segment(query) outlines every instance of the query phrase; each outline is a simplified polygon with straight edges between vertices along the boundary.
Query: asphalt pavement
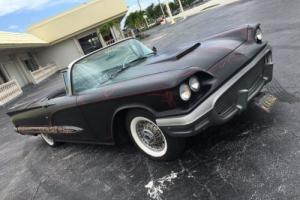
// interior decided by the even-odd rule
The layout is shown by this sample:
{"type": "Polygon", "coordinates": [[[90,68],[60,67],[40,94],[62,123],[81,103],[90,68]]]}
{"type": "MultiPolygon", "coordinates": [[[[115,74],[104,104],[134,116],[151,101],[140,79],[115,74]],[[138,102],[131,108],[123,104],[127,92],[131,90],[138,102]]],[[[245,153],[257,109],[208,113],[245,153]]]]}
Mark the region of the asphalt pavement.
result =
{"type": "MultiPolygon", "coordinates": [[[[186,150],[180,159],[170,162],[160,162],[152,161],[141,153],[131,144],[116,146],[69,144],[64,144],[56,148],[49,147],[38,137],[21,136],[15,133],[9,119],[5,114],[7,107],[0,109],[0,199],[68,199],[72,200],[93,199],[139,199],[179,199],[210,199],[214,200],[225,199],[253,199],[300,199],[300,80],[300,1],[266,0],[245,0],[222,7],[218,7],[188,18],[173,25],[158,26],[147,32],[151,35],[143,41],[150,46],[156,46],[161,52],[175,47],[179,44],[195,41],[213,34],[248,23],[261,23],[265,37],[273,47],[273,54],[275,66],[274,79],[265,90],[280,99],[269,114],[253,106],[226,125],[208,129],[205,133],[190,139],[186,150]]],[[[45,93],[62,85],[62,78],[58,74],[37,86],[25,88],[25,94],[14,103],[23,102],[45,93]]]]}

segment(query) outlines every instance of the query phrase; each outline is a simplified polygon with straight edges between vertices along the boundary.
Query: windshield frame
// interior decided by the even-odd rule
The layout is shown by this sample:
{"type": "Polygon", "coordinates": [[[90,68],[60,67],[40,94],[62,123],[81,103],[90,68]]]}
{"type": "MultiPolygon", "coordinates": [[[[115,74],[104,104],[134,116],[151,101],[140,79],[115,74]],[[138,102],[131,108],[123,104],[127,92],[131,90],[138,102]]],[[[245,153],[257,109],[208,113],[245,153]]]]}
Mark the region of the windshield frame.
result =
{"type": "Polygon", "coordinates": [[[76,60],[69,65],[68,76],[69,74],[69,84],[70,88],[69,92],[69,96],[76,95],[81,95],[79,94],[74,92],[73,81],[73,70],[75,65],[84,59],[92,55],[109,48],[113,46],[117,45],[123,42],[130,40],[137,40],[136,38],[130,37],[116,42],[110,45],[104,47],[88,54],[76,60]]]}
{"type": "Polygon", "coordinates": [[[63,77],[64,84],[66,93],[66,95],[69,95],[70,93],[70,89],[71,91],[70,86],[70,82],[69,77],[70,79],[69,74],[67,70],[63,70],[61,73],[63,77]]]}

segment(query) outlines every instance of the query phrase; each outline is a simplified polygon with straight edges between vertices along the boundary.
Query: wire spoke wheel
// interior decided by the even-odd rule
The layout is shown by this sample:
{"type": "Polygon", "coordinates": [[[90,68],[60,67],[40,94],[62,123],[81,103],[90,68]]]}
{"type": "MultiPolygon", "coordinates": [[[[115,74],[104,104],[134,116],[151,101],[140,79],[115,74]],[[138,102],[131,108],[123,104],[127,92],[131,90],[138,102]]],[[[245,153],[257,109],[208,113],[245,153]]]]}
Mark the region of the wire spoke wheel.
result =
{"type": "Polygon", "coordinates": [[[151,156],[156,157],[160,157],[164,155],[167,151],[167,142],[165,137],[163,133],[157,125],[152,121],[151,120],[144,117],[136,117],[132,119],[130,126],[132,136],[136,143],[143,151],[151,156]]]}
{"type": "Polygon", "coordinates": [[[160,128],[155,122],[155,117],[150,113],[144,110],[140,109],[135,109],[128,112],[126,118],[126,126],[131,138],[137,147],[143,152],[155,160],[173,160],[179,157],[184,150],[185,146],[185,142],[184,138],[178,138],[170,136],[162,130],[160,128]]]}

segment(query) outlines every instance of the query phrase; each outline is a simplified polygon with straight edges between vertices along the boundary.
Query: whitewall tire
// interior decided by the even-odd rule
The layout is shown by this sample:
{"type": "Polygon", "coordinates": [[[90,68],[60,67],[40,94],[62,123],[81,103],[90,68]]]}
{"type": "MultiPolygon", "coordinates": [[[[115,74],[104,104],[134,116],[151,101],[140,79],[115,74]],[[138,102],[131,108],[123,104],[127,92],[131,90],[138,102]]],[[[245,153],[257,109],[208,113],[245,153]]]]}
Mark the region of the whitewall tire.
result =
{"type": "Polygon", "coordinates": [[[156,124],[151,114],[146,111],[142,110],[131,110],[127,115],[127,128],[130,135],[133,141],[140,150],[152,158],[158,160],[171,160],[176,158],[180,156],[180,155],[184,149],[185,145],[185,140],[182,138],[176,138],[170,137],[163,132],[156,124]]]}
{"type": "Polygon", "coordinates": [[[53,147],[57,145],[57,144],[51,136],[46,134],[40,134],[41,138],[50,146],[53,147]]]}

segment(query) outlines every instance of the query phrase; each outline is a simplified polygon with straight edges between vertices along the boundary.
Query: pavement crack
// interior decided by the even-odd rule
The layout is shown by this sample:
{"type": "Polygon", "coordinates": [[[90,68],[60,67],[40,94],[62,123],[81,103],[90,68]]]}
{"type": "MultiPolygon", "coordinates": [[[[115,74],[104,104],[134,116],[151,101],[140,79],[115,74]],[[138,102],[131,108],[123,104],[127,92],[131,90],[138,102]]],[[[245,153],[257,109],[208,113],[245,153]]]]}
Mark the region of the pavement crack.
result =
{"type": "Polygon", "coordinates": [[[209,163],[216,161],[217,159],[215,155],[213,156],[211,156],[215,153],[211,152],[210,156],[211,155],[209,158],[207,158],[201,159],[199,156],[198,157],[194,151],[191,150],[189,151],[190,153],[197,161],[191,168],[190,166],[190,169],[194,169],[192,168],[199,166],[197,165],[204,164],[206,167],[208,162],[209,163]]]}
{"type": "Polygon", "coordinates": [[[190,171],[190,169],[185,167],[182,162],[183,161],[179,159],[178,162],[178,163],[182,170],[181,169],[181,173],[182,173],[186,172],[188,176],[186,177],[191,178],[195,179],[195,178],[192,171],[190,171]]]}
{"type": "MultiPolygon", "coordinates": [[[[271,151],[273,150],[267,147],[266,149],[274,156],[286,163],[289,164],[290,164],[290,161],[287,160],[277,153],[276,153],[273,151],[271,151]]],[[[263,145],[264,145],[262,142],[260,143],[263,145]]]]}
{"type": "Polygon", "coordinates": [[[34,200],[35,199],[39,189],[43,181],[44,180],[40,180],[34,192],[31,200],[34,200]]]}
{"type": "Polygon", "coordinates": [[[149,161],[147,157],[145,160],[145,164],[147,168],[148,173],[151,180],[153,179],[153,174],[151,168],[149,164],[149,161]]]}
{"type": "Polygon", "coordinates": [[[219,165],[221,164],[217,165],[216,173],[217,173],[219,177],[224,181],[222,182],[229,184],[232,188],[235,193],[238,193],[233,184],[229,181],[228,180],[221,172],[221,165],[219,165]]]}
{"type": "Polygon", "coordinates": [[[211,190],[207,185],[208,182],[207,182],[203,185],[205,189],[208,193],[210,197],[210,199],[215,200],[217,199],[214,195],[212,191],[211,190]]]}
{"type": "MultiPolygon", "coordinates": [[[[211,200],[215,200],[217,199],[214,194],[210,188],[207,184],[209,183],[210,179],[208,176],[208,180],[204,183],[203,183],[200,181],[194,176],[192,176],[193,179],[197,184],[198,185],[206,190],[207,194],[208,193],[211,200]]],[[[207,159],[203,160],[202,160],[191,150],[190,152],[193,157],[197,160],[197,163],[195,164],[190,168],[189,169],[185,167],[184,166],[181,160],[179,161],[179,165],[181,165],[184,170],[188,172],[189,175],[191,169],[192,169],[200,164],[204,164],[207,168],[208,167],[206,162],[208,161],[207,159]]],[[[216,159],[212,159],[211,161],[215,160],[216,159]]]]}

